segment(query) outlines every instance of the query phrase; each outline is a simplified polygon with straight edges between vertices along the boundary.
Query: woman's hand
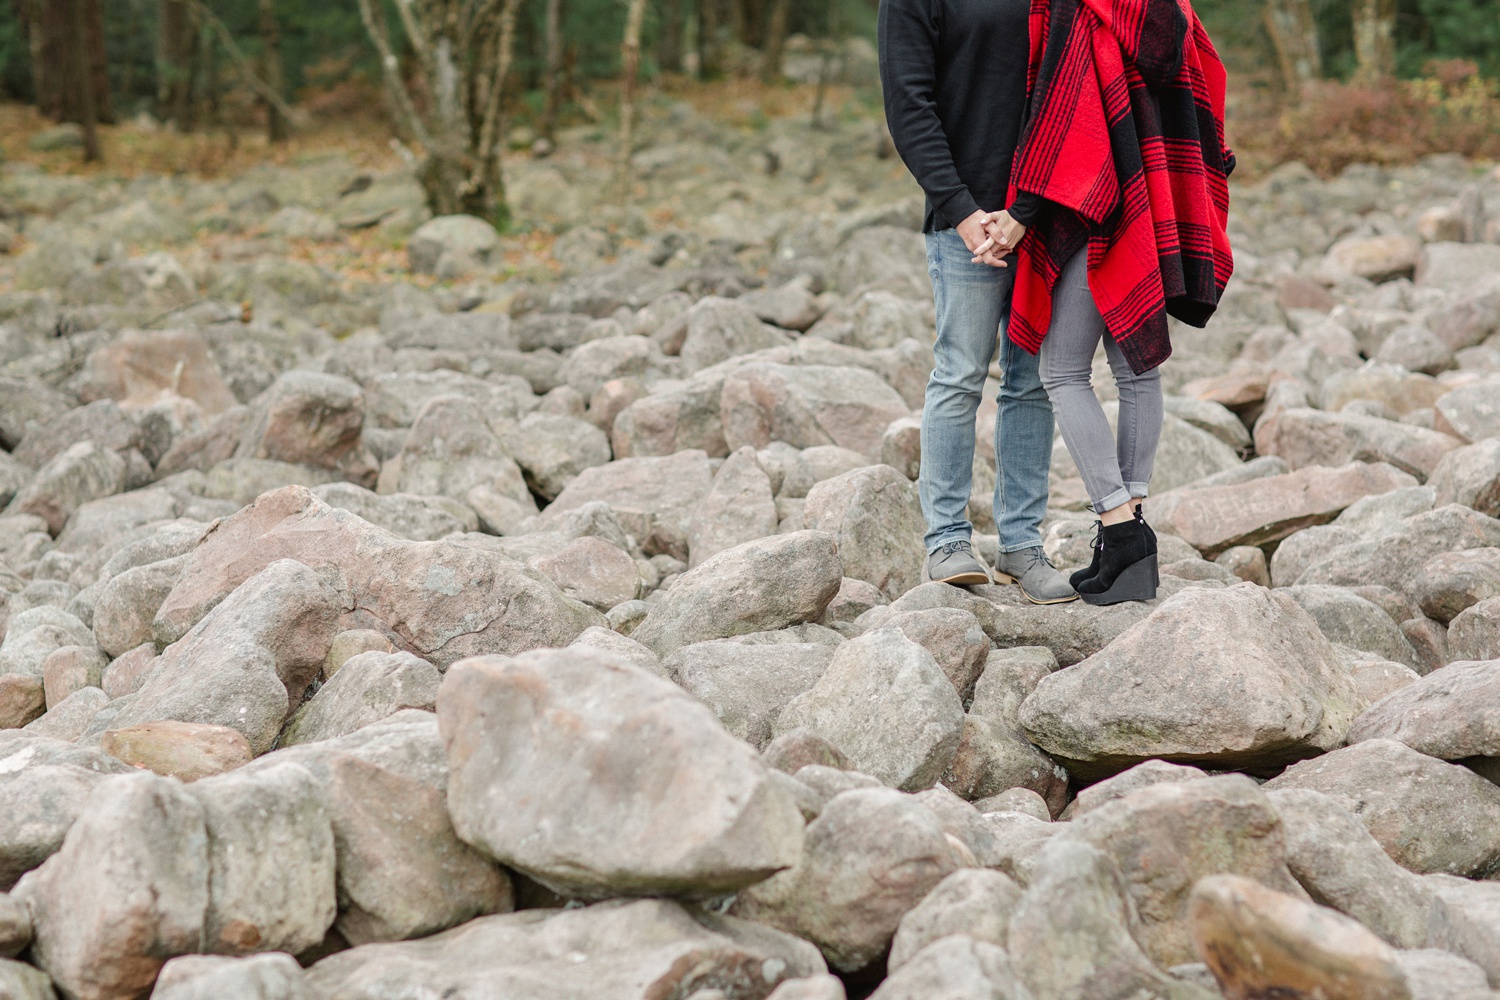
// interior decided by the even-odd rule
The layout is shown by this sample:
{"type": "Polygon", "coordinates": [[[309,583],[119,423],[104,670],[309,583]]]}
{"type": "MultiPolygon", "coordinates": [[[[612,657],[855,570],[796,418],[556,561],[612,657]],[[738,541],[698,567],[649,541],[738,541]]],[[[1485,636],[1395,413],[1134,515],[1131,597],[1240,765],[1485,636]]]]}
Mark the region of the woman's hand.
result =
{"type": "MultiPolygon", "coordinates": [[[[1002,210],[997,212],[988,213],[984,225],[985,231],[997,252],[1008,254],[1016,250],[1027,233],[1027,227],[1011,217],[1008,211],[1002,210]]],[[[976,250],[976,256],[989,247],[982,247],[976,250]]]]}
{"type": "Polygon", "coordinates": [[[973,213],[959,224],[956,229],[966,246],[974,255],[971,259],[971,263],[981,263],[996,267],[1004,267],[1008,266],[1003,259],[1004,254],[994,251],[994,241],[990,238],[987,228],[990,224],[991,214],[981,210],[973,213]]]}

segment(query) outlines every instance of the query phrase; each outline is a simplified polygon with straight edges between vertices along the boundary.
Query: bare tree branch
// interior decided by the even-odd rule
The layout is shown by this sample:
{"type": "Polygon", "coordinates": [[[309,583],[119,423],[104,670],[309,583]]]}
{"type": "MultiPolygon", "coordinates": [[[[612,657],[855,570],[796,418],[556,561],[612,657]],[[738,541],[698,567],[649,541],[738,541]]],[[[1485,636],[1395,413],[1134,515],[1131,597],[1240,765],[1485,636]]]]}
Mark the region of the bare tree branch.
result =
{"type": "Polygon", "coordinates": [[[393,51],[383,21],[377,18],[371,0],[358,0],[362,20],[379,54],[384,78],[395,106],[405,120],[405,126],[423,147],[430,151],[436,148],[432,135],[416,110],[410,94],[399,72],[399,62],[393,51]]]}
{"type": "Polygon", "coordinates": [[[238,72],[245,83],[295,127],[303,121],[305,116],[290,105],[255,73],[248,60],[239,48],[227,26],[200,0],[189,0],[194,10],[214,31],[235,64],[238,72]]]}
{"type": "Polygon", "coordinates": [[[505,0],[499,16],[500,20],[494,74],[491,80],[476,152],[477,158],[480,163],[492,156],[494,147],[499,138],[498,134],[502,93],[512,58],[517,14],[520,4],[519,0],[505,0]]]}

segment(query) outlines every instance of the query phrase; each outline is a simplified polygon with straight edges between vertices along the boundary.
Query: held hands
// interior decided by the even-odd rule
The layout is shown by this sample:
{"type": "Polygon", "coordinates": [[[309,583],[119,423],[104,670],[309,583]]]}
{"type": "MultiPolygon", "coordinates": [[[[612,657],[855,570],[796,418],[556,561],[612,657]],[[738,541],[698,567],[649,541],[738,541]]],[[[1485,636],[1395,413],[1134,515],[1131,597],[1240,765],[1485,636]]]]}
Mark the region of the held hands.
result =
{"type": "MultiPolygon", "coordinates": [[[[996,212],[975,214],[983,217],[979,225],[986,238],[977,245],[965,241],[975,256],[971,259],[971,263],[983,263],[999,267],[1008,266],[1003,258],[1016,250],[1026,235],[1027,227],[1011,217],[1008,211],[1002,210],[996,212]]],[[[976,216],[971,216],[966,222],[972,221],[976,216]]]]}

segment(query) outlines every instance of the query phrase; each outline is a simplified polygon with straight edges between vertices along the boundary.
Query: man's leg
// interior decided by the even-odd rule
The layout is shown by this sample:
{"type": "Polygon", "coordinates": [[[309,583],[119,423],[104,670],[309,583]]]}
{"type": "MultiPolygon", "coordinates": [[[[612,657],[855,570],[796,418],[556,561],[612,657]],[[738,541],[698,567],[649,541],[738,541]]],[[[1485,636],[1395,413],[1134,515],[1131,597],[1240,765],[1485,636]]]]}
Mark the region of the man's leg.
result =
{"type": "Polygon", "coordinates": [[[973,530],[966,509],[970,497],[976,414],[1010,290],[1010,271],[970,262],[972,254],[955,231],[947,230],[927,235],[929,272],[934,290],[938,336],[934,348],[935,366],[927,386],[922,420],[919,495],[928,530],[924,542],[929,553],[939,555],[944,546],[969,542],[973,530]]]}
{"type": "Polygon", "coordinates": [[[1040,525],[1045,515],[1054,425],[1052,406],[1040,376],[1038,359],[1003,336],[1001,346],[1001,364],[1004,382],[999,395],[995,435],[997,467],[994,509],[1000,552],[995,571],[1019,583],[1026,597],[1035,604],[1050,604],[1071,601],[1077,596],[1067,579],[1052,566],[1043,552],[1040,525]]]}

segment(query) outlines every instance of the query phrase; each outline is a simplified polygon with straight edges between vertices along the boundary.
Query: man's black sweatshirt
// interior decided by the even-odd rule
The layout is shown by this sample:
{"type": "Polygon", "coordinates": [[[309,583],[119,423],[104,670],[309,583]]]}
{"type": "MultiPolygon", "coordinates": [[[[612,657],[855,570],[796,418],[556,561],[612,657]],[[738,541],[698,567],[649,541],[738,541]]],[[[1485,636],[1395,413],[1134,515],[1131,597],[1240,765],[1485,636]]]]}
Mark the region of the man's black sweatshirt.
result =
{"type": "Polygon", "coordinates": [[[1034,225],[1046,201],[1024,192],[1013,206],[1005,205],[1009,176],[1025,113],[1028,58],[1028,0],[881,0],[879,12],[879,54],[886,115],[896,149],[928,197],[923,232],[953,228],[977,210],[994,211],[1009,207],[1014,218],[1026,225],[1034,225]]]}

